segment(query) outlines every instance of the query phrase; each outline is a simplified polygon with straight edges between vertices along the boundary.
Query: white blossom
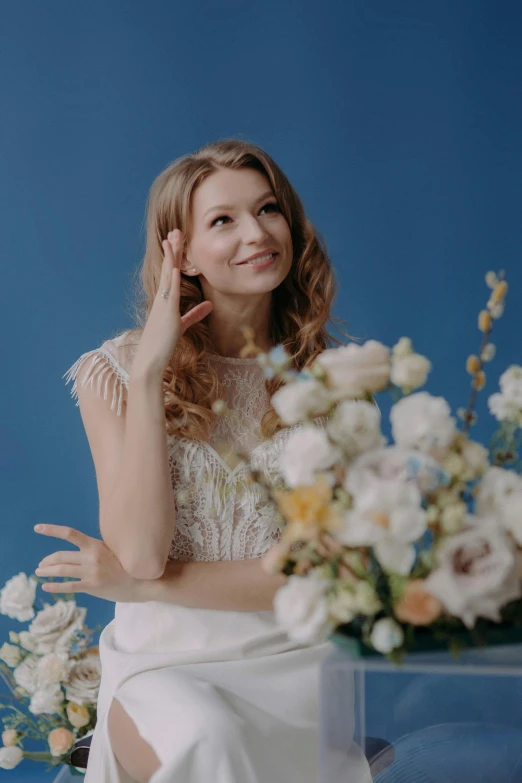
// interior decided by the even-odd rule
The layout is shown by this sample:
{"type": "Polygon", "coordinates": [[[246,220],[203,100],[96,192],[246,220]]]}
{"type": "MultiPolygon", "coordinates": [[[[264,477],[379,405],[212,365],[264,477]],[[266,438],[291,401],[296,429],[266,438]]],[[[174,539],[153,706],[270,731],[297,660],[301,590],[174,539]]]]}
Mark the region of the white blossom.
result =
{"type": "Polygon", "coordinates": [[[326,641],[335,626],[329,616],[328,602],[326,592],[330,582],[312,570],[305,576],[291,575],[285,584],[276,593],[273,604],[277,622],[284,627],[289,637],[304,644],[311,644],[326,641]]]}
{"type": "Polygon", "coordinates": [[[404,640],[404,634],[400,625],[390,618],[382,618],[374,624],[370,637],[370,640],[375,650],[383,654],[387,654],[391,652],[395,649],[401,646],[404,640]]]}
{"type": "Polygon", "coordinates": [[[341,446],[346,456],[352,458],[362,453],[386,445],[386,439],[381,433],[380,427],[381,415],[379,409],[373,404],[366,401],[343,400],[338,405],[327,424],[327,431],[333,441],[341,446]]]}
{"type": "Polygon", "coordinates": [[[368,392],[375,392],[383,389],[389,384],[390,368],[390,352],[388,348],[378,341],[370,340],[362,345],[353,344],[325,350],[317,357],[316,362],[327,375],[330,388],[340,392],[349,397],[363,397],[368,392]]]}
{"type": "Polygon", "coordinates": [[[450,446],[456,435],[456,419],[450,415],[450,408],[446,400],[442,397],[435,397],[424,391],[413,394],[398,401],[391,409],[390,416],[394,441],[399,446],[416,449],[429,454],[434,450],[444,449],[450,446]]]}
{"type": "Polygon", "coordinates": [[[14,668],[20,663],[21,659],[21,653],[19,647],[15,645],[12,645],[6,642],[2,646],[0,649],[0,659],[4,661],[9,667],[14,668]]]}
{"type": "Polygon", "coordinates": [[[61,682],[68,679],[69,674],[72,664],[66,652],[47,653],[40,659],[37,669],[37,679],[39,688],[45,687],[51,684],[61,682]]]}
{"type": "Polygon", "coordinates": [[[0,747],[0,768],[7,769],[13,769],[22,761],[24,757],[22,749],[18,746],[0,747]]]}
{"type": "Polygon", "coordinates": [[[271,404],[285,424],[292,425],[305,421],[309,416],[326,413],[333,402],[331,394],[324,384],[315,379],[305,379],[286,384],[274,393],[271,398],[271,404]]]}
{"type": "Polygon", "coordinates": [[[448,483],[448,478],[441,466],[435,459],[421,452],[397,446],[388,446],[363,453],[351,464],[346,473],[343,483],[344,488],[354,496],[368,486],[376,479],[392,480],[403,483],[411,483],[417,486],[422,494],[434,491],[440,486],[448,483]]]}
{"type": "Polygon", "coordinates": [[[375,479],[356,494],[354,505],[344,516],[344,525],[342,529],[334,531],[335,538],[347,546],[372,546],[376,557],[383,569],[403,575],[407,575],[411,572],[416,555],[413,543],[421,537],[427,529],[427,514],[421,506],[421,495],[417,486],[392,480],[383,480],[375,479]]]}
{"type": "Polygon", "coordinates": [[[520,426],[522,425],[522,367],[516,365],[512,365],[500,376],[499,384],[502,392],[491,395],[488,399],[488,406],[491,413],[498,421],[512,421],[516,423],[520,426]]]}
{"type": "Polygon", "coordinates": [[[44,654],[50,652],[64,651],[69,649],[71,638],[76,631],[82,629],[87,610],[86,607],[78,607],[75,601],[57,600],[54,605],[46,605],[45,609],[39,612],[29,627],[29,631],[36,643],[38,654],[44,654]]]}
{"type": "Polygon", "coordinates": [[[20,572],[7,581],[4,587],[0,592],[0,613],[8,616],[21,622],[25,622],[35,617],[34,605],[36,592],[38,581],[33,577],[28,577],[24,572],[20,572]]]}
{"type": "Polygon", "coordinates": [[[431,362],[425,357],[419,354],[413,353],[403,356],[392,356],[391,372],[390,376],[391,382],[403,390],[410,390],[420,388],[426,383],[427,377],[432,368],[431,362]]]}
{"type": "Polygon", "coordinates": [[[61,686],[57,682],[37,689],[32,696],[29,706],[29,711],[36,715],[44,713],[49,714],[60,713],[64,698],[61,686]]]}
{"type": "Polygon", "coordinates": [[[31,695],[36,691],[38,686],[37,681],[37,668],[39,660],[38,656],[34,655],[29,655],[19,664],[13,672],[13,677],[16,683],[30,695],[31,695]]]}
{"type": "Polygon", "coordinates": [[[341,451],[330,443],[325,432],[315,425],[306,425],[290,434],[279,458],[279,467],[288,486],[293,487],[300,485],[313,485],[316,479],[315,472],[324,470],[330,467],[340,460],[342,456],[341,451]]]}

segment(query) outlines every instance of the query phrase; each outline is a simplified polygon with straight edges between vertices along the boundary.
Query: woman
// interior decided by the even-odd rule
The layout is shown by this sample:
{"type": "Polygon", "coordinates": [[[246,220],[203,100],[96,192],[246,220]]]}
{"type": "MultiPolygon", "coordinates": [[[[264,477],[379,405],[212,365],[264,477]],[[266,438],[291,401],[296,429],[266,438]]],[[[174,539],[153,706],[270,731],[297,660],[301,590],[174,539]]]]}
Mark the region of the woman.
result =
{"type": "MultiPolygon", "coordinates": [[[[141,275],[144,296],[137,329],[129,330],[82,355],[69,371],[95,464],[100,503],[101,543],[67,527],[63,534],[48,525],[47,534],[61,535],[81,547],[80,553],[66,553],[67,568],[56,569],[63,552],[46,558],[47,575],[80,576],[79,589],[116,602],[114,619],[103,629],[99,642],[102,673],[97,719],[85,780],[90,783],[317,783],[319,772],[319,672],[330,643],[304,646],[292,641],[275,622],[272,601],[287,577],[264,572],[260,559],[280,537],[273,506],[260,486],[249,483],[244,455],[251,453],[252,464],[273,480],[278,477],[277,461],[288,433],[269,402],[282,381],[267,379],[255,356],[245,354],[242,327],[249,327],[262,351],[282,342],[299,370],[337,340],[326,332],[336,287],[330,261],[291,184],[271,157],[257,146],[238,140],[221,140],[175,161],[153,182],[148,203],[146,250],[141,275]]],[[[354,780],[363,781],[365,760],[354,757],[354,780]]]]}

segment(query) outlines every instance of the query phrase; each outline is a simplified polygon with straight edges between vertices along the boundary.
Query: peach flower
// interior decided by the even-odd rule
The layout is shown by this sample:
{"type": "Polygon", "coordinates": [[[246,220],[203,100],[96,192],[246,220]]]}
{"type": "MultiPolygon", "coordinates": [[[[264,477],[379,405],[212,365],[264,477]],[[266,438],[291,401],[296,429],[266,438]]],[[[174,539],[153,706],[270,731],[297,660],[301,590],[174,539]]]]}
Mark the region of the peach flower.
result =
{"type": "Polygon", "coordinates": [[[410,623],[414,625],[429,625],[439,617],[442,610],[442,606],[440,601],[425,590],[423,584],[423,580],[417,579],[409,582],[400,599],[394,607],[394,611],[395,615],[401,622],[410,623]]]}
{"type": "Polygon", "coordinates": [[[51,753],[54,756],[60,756],[66,753],[73,745],[76,739],[75,735],[64,727],[58,727],[50,732],[48,736],[48,741],[51,753]]]}

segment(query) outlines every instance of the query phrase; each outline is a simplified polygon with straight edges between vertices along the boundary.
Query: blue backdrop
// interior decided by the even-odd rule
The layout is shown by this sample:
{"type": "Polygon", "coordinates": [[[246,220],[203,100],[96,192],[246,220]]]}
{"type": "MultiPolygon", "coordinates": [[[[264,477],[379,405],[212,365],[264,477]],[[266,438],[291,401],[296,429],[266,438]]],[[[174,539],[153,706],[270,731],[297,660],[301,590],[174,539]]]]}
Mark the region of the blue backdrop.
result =
{"type": "MultiPolygon", "coordinates": [[[[375,338],[391,345],[405,334],[434,364],[426,390],[446,396],[453,409],[467,404],[471,386],[464,361],[481,343],[476,318],[490,295],[483,278],[489,269],[505,269],[510,288],[505,315],[495,325],[492,339],[499,351],[487,369],[487,386],[479,396],[476,438],[487,438],[494,427],[485,403],[508,364],[522,363],[520,340],[522,293],[521,240],[522,150],[521,145],[522,5],[504,0],[330,0],[322,4],[306,0],[193,2],[94,2],[84,5],[57,0],[45,4],[23,1],[3,6],[0,44],[3,107],[1,193],[3,380],[1,387],[2,543],[0,550],[0,587],[19,570],[31,574],[42,557],[69,545],[33,532],[36,521],[72,526],[98,536],[98,506],[94,468],[80,416],[62,376],[80,354],[95,347],[116,330],[132,326],[128,295],[144,249],[144,202],[153,179],[169,162],[209,141],[232,136],[260,144],[276,159],[300,193],[310,218],[325,239],[338,275],[340,291],[333,314],[347,320],[348,332],[363,339],[375,338]]],[[[112,619],[114,605],[79,593],[90,627],[112,619]]],[[[10,631],[28,627],[1,616],[0,645],[10,631]]],[[[0,779],[13,780],[16,772],[0,771],[0,779]]]]}

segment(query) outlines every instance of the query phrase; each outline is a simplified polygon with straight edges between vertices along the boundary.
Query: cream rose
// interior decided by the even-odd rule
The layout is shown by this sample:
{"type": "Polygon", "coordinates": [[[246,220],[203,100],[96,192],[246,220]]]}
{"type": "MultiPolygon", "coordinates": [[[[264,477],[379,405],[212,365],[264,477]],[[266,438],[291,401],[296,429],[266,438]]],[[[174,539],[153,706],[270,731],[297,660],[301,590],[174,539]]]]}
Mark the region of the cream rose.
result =
{"type": "Polygon", "coordinates": [[[79,704],[89,703],[97,701],[101,679],[101,664],[99,656],[94,655],[90,655],[73,663],[68,681],[65,684],[66,698],[79,704]]]}
{"type": "Polygon", "coordinates": [[[306,379],[287,384],[274,393],[271,398],[271,404],[285,424],[292,425],[305,421],[309,416],[326,413],[332,404],[332,397],[329,391],[322,383],[315,379],[306,379]]]}
{"type": "Polygon", "coordinates": [[[340,391],[347,396],[356,397],[362,397],[369,392],[375,392],[383,389],[388,385],[390,376],[390,352],[388,348],[378,341],[370,340],[362,345],[352,344],[337,348],[324,350],[316,359],[316,364],[326,373],[330,387],[334,390],[340,391]]]}
{"type": "Polygon", "coordinates": [[[29,631],[36,643],[38,654],[68,650],[72,637],[76,631],[82,629],[87,611],[86,607],[77,607],[76,601],[57,600],[54,605],[46,605],[45,609],[39,612],[29,627],[29,631]]]}
{"type": "Polygon", "coordinates": [[[36,592],[38,581],[33,577],[28,578],[24,572],[20,572],[7,581],[4,587],[0,592],[0,613],[8,616],[21,622],[25,622],[35,617],[34,605],[36,592]]]}

